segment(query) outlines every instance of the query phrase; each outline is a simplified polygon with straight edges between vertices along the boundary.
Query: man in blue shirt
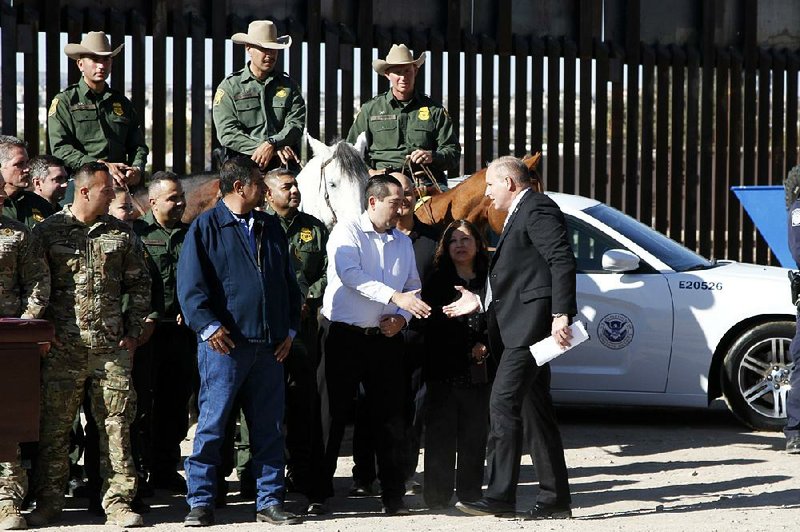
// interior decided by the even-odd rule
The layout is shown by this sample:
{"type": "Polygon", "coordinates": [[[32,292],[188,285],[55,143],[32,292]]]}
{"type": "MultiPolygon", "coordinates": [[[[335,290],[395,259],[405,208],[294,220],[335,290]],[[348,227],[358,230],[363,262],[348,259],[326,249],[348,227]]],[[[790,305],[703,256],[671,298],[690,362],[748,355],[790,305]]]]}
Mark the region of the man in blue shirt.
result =
{"type": "Polygon", "coordinates": [[[199,416],[192,455],[185,462],[188,488],[187,499],[191,509],[184,522],[185,526],[213,526],[217,471],[221,462],[220,450],[232,404],[238,395],[250,429],[253,471],[258,492],[256,520],[278,524],[299,522],[299,517],[283,510],[284,488],[284,441],[281,431],[284,408],[284,360],[289,354],[293,338],[299,327],[301,298],[284,231],[276,217],[254,210],[264,199],[264,181],[253,160],[239,156],[224,163],[220,171],[221,200],[192,223],[185,238],[178,268],[178,297],[186,324],[198,334],[198,366],[200,375],[199,416]]]}

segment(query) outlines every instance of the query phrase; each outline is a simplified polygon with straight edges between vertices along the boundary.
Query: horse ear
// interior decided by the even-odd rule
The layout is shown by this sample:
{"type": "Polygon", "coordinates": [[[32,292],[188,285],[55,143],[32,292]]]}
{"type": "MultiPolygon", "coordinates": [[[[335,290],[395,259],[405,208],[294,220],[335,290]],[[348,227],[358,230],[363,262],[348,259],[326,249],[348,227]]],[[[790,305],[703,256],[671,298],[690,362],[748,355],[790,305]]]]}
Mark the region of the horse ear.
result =
{"type": "Polygon", "coordinates": [[[311,148],[314,155],[317,156],[328,153],[328,147],[322,142],[306,132],[306,136],[311,148]]]}
{"type": "Polygon", "coordinates": [[[366,132],[361,132],[356,139],[355,143],[351,146],[358,152],[362,159],[364,158],[366,152],[367,144],[366,132]]]}

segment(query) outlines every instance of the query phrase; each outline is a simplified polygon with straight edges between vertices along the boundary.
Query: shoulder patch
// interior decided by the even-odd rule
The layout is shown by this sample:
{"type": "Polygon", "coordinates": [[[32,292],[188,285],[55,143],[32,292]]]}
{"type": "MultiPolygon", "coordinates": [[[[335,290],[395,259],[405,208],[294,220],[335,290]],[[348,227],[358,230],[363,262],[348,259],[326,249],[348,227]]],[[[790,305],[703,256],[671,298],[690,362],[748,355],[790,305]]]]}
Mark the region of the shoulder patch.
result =
{"type": "Polygon", "coordinates": [[[48,115],[49,117],[54,116],[57,110],[57,108],[59,101],[58,97],[54,97],[52,101],[50,108],[49,106],[48,115]]]}
{"type": "Polygon", "coordinates": [[[219,88],[218,88],[215,94],[213,102],[213,106],[218,106],[225,94],[224,90],[219,88]]]}
{"type": "Polygon", "coordinates": [[[791,223],[793,227],[800,226],[800,208],[797,208],[791,211],[791,223]]]}

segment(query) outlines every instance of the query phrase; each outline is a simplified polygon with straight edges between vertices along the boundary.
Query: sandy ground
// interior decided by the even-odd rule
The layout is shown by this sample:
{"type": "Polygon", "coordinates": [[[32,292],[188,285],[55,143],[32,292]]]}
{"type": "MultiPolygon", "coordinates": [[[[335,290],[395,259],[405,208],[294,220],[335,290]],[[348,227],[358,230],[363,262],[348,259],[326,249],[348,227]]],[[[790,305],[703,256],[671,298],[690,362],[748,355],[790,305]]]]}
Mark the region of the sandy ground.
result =
{"type": "MultiPolygon", "coordinates": [[[[350,485],[349,472],[353,462],[348,455],[340,458],[336,481],[337,496],[330,500],[331,515],[310,518],[290,530],[317,530],[334,532],[400,530],[510,531],[523,529],[579,531],[633,530],[752,531],[798,530],[800,519],[800,455],[787,455],[783,450],[785,441],[781,433],[752,433],[737,422],[723,409],[691,410],[589,409],[559,408],[559,414],[572,486],[574,520],[537,522],[489,517],[469,517],[454,509],[434,513],[426,510],[421,495],[405,497],[413,512],[408,516],[386,517],[381,514],[379,498],[356,499],[345,496],[350,485]]],[[[147,524],[159,530],[183,530],[181,522],[187,510],[184,498],[160,492],[150,500],[152,511],[144,517],[147,524]]],[[[267,529],[273,525],[254,523],[253,503],[241,501],[234,492],[227,507],[216,512],[218,530],[267,529]]],[[[81,509],[83,501],[68,499],[68,509],[59,529],[79,531],[114,529],[81,509]]],[[[532,506],[536,491],[535,475],[528,456],[524,457],[517,503],[520,511],[532,506]]],[[[306,507],[304,499],[291,493],[287,501],[288,508],[299,512],[306,507]]],[[[416,480],[424,481],[421,459],[416,480]]],[[[348,443],[342,453],[350,453],[348,443]]]]}

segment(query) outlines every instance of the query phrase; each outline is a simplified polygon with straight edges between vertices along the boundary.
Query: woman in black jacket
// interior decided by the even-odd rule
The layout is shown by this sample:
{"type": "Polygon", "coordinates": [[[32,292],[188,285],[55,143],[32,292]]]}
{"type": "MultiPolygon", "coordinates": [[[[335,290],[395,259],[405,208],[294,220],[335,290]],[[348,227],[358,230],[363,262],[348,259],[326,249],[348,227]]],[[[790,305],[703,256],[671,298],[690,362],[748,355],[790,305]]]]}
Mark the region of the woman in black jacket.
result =
{"type": "Polygon", "coordinates": [[[481,499],[489,409],[490,380],[494,366],[489,358],[485,318],[482,313],[458,318],[447,318],[442,312],[442,307],[456,300],[460,294],[453,286],[459,285],[479,294],[484,291],[489,261],[486,244],[475,226],[466,220],[456,220],[447,227],[437,247],[432,274],[423,285],[422,297],[433,309],[425,330],[425,356],[423,369],[427,389],[425,423],[424,498],[428,508],[450,507],[454,485],[459,502],[481,499]],[[457,453],[459,466],[454,476],[457,453]]]}

